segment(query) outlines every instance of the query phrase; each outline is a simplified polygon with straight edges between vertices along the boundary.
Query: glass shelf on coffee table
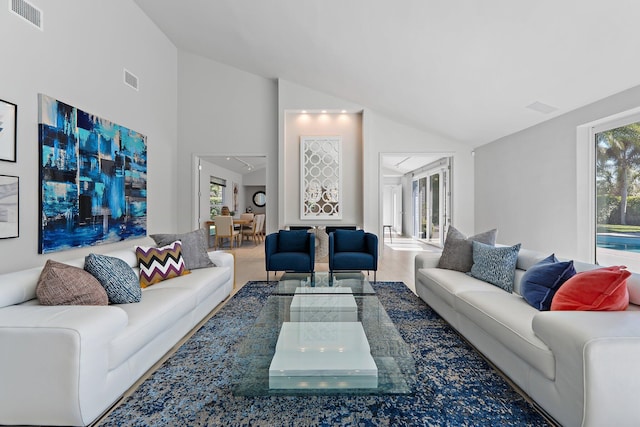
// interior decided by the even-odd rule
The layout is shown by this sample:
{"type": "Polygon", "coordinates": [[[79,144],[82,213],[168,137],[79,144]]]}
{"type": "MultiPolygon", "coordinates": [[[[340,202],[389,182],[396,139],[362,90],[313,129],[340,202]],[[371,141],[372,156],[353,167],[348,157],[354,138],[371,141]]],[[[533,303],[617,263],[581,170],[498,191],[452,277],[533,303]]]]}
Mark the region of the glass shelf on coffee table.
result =
{"type": "Polygon", "coordinates": [[[375,295],[375,292],[370,283],[362,272],[335,272],[331,275],[325,271],[324,272],[306,273],[284,273],[278,282],[272,295],[293,295],[297,293],[305,292],[321,294],[326,293],[333,293],[336,288],[350,288],[352,295],[375,295]]]}
{"type": "Polygon", "coordinates": [[[308,274],[284,274],[268,298],[255,324],[245,338],[236,355],[236,368],[233,373],[234,393],[240,395],[367,394],[407,394],[412,392],[415,381],[415,364],[409,349],[378,299],[373,288],[362,273],[334,273],[332,278],[325,272],[317,272],[312,276],[308,274]]]}

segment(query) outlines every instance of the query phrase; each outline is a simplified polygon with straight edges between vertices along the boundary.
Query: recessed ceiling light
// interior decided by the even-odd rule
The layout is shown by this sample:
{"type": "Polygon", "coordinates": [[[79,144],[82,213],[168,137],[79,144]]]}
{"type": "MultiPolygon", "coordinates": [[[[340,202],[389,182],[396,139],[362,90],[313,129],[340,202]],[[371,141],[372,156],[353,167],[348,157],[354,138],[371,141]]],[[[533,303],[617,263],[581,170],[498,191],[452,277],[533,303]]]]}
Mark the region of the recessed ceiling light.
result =
{"type": "Polygon", "coordinates": [[[307,114],[307,111],[306,110],[302,110],[301,113],[303,114],[307,114]]]}
{"type": "Polygon", "coordinates": [[[553,106],[536,101],[531,104],[526,106],[526,108],[545,114],[547,114],[555,111],[559,109],[558,108],[553,106]]]}
{"type": "Polygon", "coordinates": [[[325,114],[326,112],[327,114],[327,110],[322,110],[321,113],[325,114]]]}
{"type": "Polygon", "coordinates": [[[346,110],[341,110],[341,114],[342,112],[343,114],[347,112],[346,110]]]}

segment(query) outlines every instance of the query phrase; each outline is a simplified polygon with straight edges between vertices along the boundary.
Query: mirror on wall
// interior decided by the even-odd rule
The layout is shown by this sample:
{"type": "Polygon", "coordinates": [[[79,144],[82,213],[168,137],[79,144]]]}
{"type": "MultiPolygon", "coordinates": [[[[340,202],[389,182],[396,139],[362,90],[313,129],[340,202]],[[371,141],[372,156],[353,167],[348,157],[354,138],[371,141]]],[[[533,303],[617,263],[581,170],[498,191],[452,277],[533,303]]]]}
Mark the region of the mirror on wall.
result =
{"type": "Polygon", "coordinates": [[[266,193],[263,191],[258,191],[254,193],[253,198],[253,203],[258,207],[264,207],[266,204],[266,193]]]}

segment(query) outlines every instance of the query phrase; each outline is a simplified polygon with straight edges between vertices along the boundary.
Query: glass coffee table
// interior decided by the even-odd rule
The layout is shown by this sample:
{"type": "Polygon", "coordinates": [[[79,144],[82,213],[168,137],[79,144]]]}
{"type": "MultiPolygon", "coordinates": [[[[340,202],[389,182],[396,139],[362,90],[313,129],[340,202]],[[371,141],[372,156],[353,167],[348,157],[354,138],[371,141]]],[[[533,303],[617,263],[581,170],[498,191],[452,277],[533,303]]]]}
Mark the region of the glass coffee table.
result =
{"type": "Polygon", "coordinates": [[[330,277],[327,271],[313,274],[285,273],[269,297],[256,322],[240,346],[236,355],[236,368],[233,374],[234,394],[247,396],[274,395],[335,394],[407,394],[412,392],[415,381],[415,364],[409,349],[378,299],[372,286],[361,272],[335,273],[330,277]]]}

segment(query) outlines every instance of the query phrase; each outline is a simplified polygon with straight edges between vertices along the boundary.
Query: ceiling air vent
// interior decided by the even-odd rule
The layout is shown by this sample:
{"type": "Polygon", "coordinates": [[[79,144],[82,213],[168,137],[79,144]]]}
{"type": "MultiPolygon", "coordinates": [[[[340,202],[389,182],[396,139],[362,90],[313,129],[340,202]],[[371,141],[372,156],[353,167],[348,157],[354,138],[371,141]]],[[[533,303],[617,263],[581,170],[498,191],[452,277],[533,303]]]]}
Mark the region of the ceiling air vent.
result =
{"type": "Polygon", "coordinates": [[[25,0],[9,0],[9,7],[10,11],[22,18],[36,27],[41,30],[43,30],[42,11],[30,3],[25,0]]]}
{"type": "Polygon", "coordinates": [[[557,110],[559,108],[537,101],[531,104],[526,106],[526,108],[545,114],[548,114],[557,110]]]}
{"type": "Polygon", "coordinates": [[[136,76],[130,72],[128,70],[124,69],[124,83],[137,91],[139,90],[138,83],[138,77],[136,76]]]}

